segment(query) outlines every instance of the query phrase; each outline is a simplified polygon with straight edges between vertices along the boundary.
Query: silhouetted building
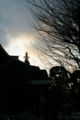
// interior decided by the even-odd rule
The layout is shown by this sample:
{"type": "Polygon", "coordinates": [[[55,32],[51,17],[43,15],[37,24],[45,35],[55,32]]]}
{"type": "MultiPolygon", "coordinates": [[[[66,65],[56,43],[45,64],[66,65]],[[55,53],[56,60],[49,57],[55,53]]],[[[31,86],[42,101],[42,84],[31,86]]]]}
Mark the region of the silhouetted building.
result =
{"type": "MultiPolygon", "coordinates": [[[[42,85],[47,84],[45,85],[50,85],[53,81],[49,78],[47,73],[46,70],[40,70],[40,68],[35,66],[29,65],[31,64],[26,64],[26,70],[28,74],[27,74],[30,78],[31,79],[31,83],[37,86],[39,85],[39,87],[42,83],[42,85]]],[[[1,66],[3,63],[4,65],[10,62],[12,61],[10,60],[19,60],[19,56],[17,56],[9,55],[2,46],[0,43],[0,62],[1,66]]]]}
{"type": "Polygon", "coordinates": [[[19,56],[14,56],[10,55],[11,60],[12,59],[19,60],[19,56]]]}
{"type": "Polygon", "coordinates": [[[5,51],[1,45],[0,43],[0,64],[6,64],[11,61],[11,59],[7,52],[5,51]]]}
{"type": "MultiPolygon", "coordinates": [[[[24,85],[22,84],[26,85],[25,84],[24,82],[29,81],[29,83],[33,84],[37,90],[36,97],[35,95],[35,100],[38,100],[36,99],[40,100],[42,96],[45,100],[45,98],[44,94],[46,94],[47,97],[47,92],[49,91],[49,87],[50,87],[52,83],[53,85],[53,80],[52,80],[49,78],[47,73],[46,70],[40,70],[40,68],[36,66],[33,66],[29,64],[27,64],[24,62],[19,61],[19,56],[13,56],[8,54],[0,44],[0,66],[2,79],[4,79],[4,81],[7,81],[9,79],[10,84],[9,84],[8,83],[7,88],[9,88],[8,85],[12,86],[10,85],[14,85],[13,84],[16,79],[17,82],[16,81],[14,86],[16,86],[16,82],[17,83],[19,83],[19,85],[24,85]],[[2,72],[2,65],[6,66],[9,65],[9,72],[10,76],[7,76],[7,72],[4,72],[4,68],[2,72]],[[11,64],[8,64],[9,62],[11,64]],[[21,80],[21,84],[20,82],[21,80]]],[[[39,101],[35,101],[38,102],[39,105],[39,101]]],[[[7,71],[6,68],[5,71],[7,71]]],[[[3,85],[4,87],[4,82],[3,85]]],[[[33,105],[35,104],[34,102],[33,105]]],[[[37,104],[36,106],[38,107],[37,104]]]]}
{"type": "Polygon", "coordinates": [[[12,59],[19,60],[18,57],[20,56],[12,56],[8,54],[2,46],[0,43],[0,64],[6,64],[10,62],[11,62],[12,59]]]}

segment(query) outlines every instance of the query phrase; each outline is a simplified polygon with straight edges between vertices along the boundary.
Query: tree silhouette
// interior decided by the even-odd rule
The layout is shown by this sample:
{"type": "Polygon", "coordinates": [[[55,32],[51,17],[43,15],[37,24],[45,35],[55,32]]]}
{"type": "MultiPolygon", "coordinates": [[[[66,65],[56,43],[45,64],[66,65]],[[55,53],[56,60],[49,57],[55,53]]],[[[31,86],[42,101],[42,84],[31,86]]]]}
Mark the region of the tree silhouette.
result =
{"type": "Polygon", "coordinates": [[[78,70],[74,71],[71,75],[71,92],[70,90],[71,99],[76,100],[77,100],[78,103],[80,100],[80,70],[78,70]]]}
{"type": "Polygon", "coordinates": [[[56,108],[58,110],[61,108],[61,104],[66,104],[68,98],[68,94],[70,90],[69,83],[70,81],[69,80],[70,74],[64,67],[60,66],[54,66],[56,67],[52,67],[50,70],[50,76],[53,80],[53,84],[51,90],[52,88],[53,93],[52,98],[50,99],[52,99],[54,104],[53,108],[56,108]]]}
{"type": "Polygon", "coordinates": [[[80,83],[80,70],[78,70],[74,71],[71,75],[71,82],[74,84],[78,83],[79,81],[80,83]]]}
{"type": "Polygon", "coordinates": [[[50,76],[53,80],[55,85],[60,88],[61,91],[63,92],[67,92],[69,88],[69,75],[70,77],[69,73],[70,74],[64,67],[60,66],[54,66],[56,67],[52,67],[50,70],[50,76]]]}
{"type": "Polygon", "coordinates": [[[33,25],[32,27],[40,34],[38,41],[37,39],[37,49],[41,51],[41,55],[44,57],[45,61],[43,61],[43,62],[47,61],[49,65],[50,64],[52,65],[55,63],[51,61],[53,61],[57,62],[60,65],[68,67],[69,66],[74,69],[74,68],[79,67],[80,67],[80,0],[43,0],[38,1],[34,0],[26,0],[28,4],[27,3],[27,8],[29,9],[32,14],[33,20],[34,18],[33,25]],[[73,63],[74,61],[74,65],[73,63]]]}

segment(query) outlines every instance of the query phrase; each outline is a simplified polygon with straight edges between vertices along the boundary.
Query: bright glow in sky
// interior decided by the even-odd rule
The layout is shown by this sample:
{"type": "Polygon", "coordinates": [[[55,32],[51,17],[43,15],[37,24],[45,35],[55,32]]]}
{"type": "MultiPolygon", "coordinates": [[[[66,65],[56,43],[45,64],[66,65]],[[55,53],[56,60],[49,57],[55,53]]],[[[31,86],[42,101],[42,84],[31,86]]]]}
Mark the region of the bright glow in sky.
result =
{"type": "Polygon", "coordinates": [[[33,34],[33,37],[28,37],[25,35],[19,35],[19,36],[15,38],[11,38],[10,36],[10,44],[9,42],[8,46],[5,47],[5,50],[9,52],[10,55],[19,55],[19,59],[22,61],[24,61],[25,52],[27,51],[29,56],[29,60],[30,64],[40,66],[40,68],[44,68],[44,66],[43,66],[41,61],[40,60],[37,56],[37,50],[33,47],[32,42],[36,40],[34,40],[35,38],[33,34]]]}

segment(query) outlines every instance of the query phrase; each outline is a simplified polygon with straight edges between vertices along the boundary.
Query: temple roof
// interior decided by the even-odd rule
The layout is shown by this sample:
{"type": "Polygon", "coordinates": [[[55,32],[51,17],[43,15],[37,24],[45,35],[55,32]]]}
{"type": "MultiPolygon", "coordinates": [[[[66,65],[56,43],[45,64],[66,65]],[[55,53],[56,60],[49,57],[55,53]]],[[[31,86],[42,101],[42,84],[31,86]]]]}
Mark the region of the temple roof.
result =
{"type": "MultiPolygon", "coordinates": [[[[39,70],[41,69],[37,66],[33,66],[29,64],[30,65],[28,65],[24,63],[26,70],[27,74],[25,75],[29,76],[29,79],[30,77],[32,81],[30,82],[35,85],[39,85],[43,84],[41,85],[46,84],[52,84],[53,82],[48,76],[47,72],[45,71],[47,70],[39,70]]],[[[14,68],[16,68],[17,63],[18,65],[17,67],[19,67],[19,65],[21,65],[22,65],[19,60],[18,57],[20,56],[12,56],[8,54],[2,46],[0,43],[0,65],[4,65],[10,62],[12,65],[13,63],[14,68]],[[19,62],[20,64],[18,64],[19,62]]],[[[12,70],[12,67],[11,68],[12,70]]],[[[22,67],[21,68],[22,70],[22,67]]]]}
{"type": "Polygon", "coordinates": [[[19,60],[19,56],[16,56],[10,55],[11,60],[12,59],[19,60]]]}
{"type": "Polygon", "coordinates": [[[12,59],[19,60],[18,57],[20,56],[13,56],[8,54],[2,46],[0,43],[0,64],[5,64],[9,63],[12,59]]]}
{"type": "Polygon", "coordinates": [[[11,59],[9,55],[4,49],[0,43],[0,64],[5,64],[11,61],[11,59]]]}

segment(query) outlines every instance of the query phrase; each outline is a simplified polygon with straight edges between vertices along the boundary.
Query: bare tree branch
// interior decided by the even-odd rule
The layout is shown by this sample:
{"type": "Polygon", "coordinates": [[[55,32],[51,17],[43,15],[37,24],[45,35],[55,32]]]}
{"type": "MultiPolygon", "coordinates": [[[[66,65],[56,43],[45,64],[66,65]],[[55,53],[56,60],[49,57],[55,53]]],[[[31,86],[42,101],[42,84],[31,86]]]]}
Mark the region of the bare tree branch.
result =
{"type": "Polygon", "coordinates": [[[46,59],[45,55],[50,59],[47,59],[48,63],[52,62],[52,60],[55,61],[61,65],[71,66],[73,69],[77,67],[80,67],[80,0],[38,0],[40,1],[34,0],[26,0],[28,4],[28,8],[31,12],[35,22],[34,21],[33,27],[39,34],[40,37],[39,37],[36,48],[41,51],[44,55],[44,59],[46,59]],[[51,59],[50,61],[48,60],[51,59]]]}

